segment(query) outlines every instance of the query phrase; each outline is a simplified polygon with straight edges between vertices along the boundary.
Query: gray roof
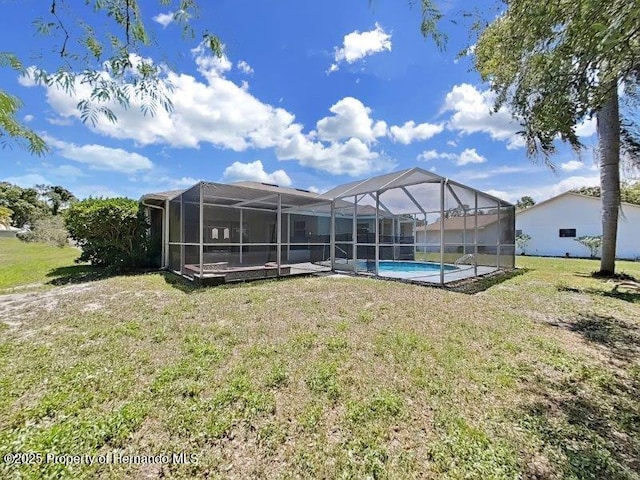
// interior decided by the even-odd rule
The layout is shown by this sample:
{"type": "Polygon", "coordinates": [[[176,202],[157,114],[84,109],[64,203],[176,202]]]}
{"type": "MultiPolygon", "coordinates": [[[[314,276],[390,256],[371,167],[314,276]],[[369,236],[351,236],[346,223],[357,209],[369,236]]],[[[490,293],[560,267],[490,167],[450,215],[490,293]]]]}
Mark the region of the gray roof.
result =
{"type": "MultiPolygon", "coordinates": [[[[231,206],[241,206],[275,210],[279,201],[284,209],[300,209],[319,212],[327,209],[328,203],[335,200],[337,209],[341,209],[343,214],[349,214],[345,209],[352,203],[341,199],[395,189],[410,187],[422,184],[437,184],[445,182],[449,191],[460,202],[471,205],[474,194],[484,202],[479,207],[495,205],[511,205],[505,201],[450,180],[420,168],[412,168],[342,185],[322,194],[318,194],[308,191],[265,183],[247,181],[228,184],[212,182],[200,182],[187,190],[175,190],[146,194],[142,197],[142,201],[158,201],[171,200],[181,194],[188,199],[189,192],[193,190],[194,200],[198,197],[195,188],[202,189],[205,202],[231,206]]],[[[361,214],[375,212],[375,207],[358,206],[361,214]]],[[[390,206],[392,213],[407,213],[400,210],[396,212],[394,208],[390,206]]],[[[415,201],[409,206],[415,209],[415,201]]],[[[386,209],[381,200],[381,206],[386,209]]]]}

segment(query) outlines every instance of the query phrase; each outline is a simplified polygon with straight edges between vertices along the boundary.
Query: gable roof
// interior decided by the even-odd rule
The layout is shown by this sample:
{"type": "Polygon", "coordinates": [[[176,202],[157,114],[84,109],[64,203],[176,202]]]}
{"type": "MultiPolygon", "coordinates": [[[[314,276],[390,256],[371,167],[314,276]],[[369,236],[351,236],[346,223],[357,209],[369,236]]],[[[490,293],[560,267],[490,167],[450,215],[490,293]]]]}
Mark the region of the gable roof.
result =
{"type": "MultiPolygon", "coordinates": [[[[461,216],[457,217],[453,217],[445,218],[444,224],[444,228],[446,231],[457,230],[463,230],[465,226],[465,217],[461,216]]],[[[486,215],[477,215],[478,222],[478,228],[482,229],[497,222],[498,218],[498,214],[490,214],[486,215]]],[[[434,222],[425,226],[419,226],[415,229],[418,231],[440,231],[440,219],[434,222]]],[[[475,228],[475,216],[466,216],[466,227],[467,230],[475,228]]]]}
{"type": "MultiPolygon", "coordinates": [[[[558,199],[568,196],[572,196],[585,199],[593,200],[599,202],[601,201],[601,197],[596,197],[575,192],[571,191],[567,191],[560,194],[540,202],[528,208],[516,211],[516,216],[523,214],[539,207],[550,203],[558,199]]],[[[621,206],[628,206],[632,208],[640,208],[640,205],[638,205],[626,202],[621,202],[621,206]]]]}

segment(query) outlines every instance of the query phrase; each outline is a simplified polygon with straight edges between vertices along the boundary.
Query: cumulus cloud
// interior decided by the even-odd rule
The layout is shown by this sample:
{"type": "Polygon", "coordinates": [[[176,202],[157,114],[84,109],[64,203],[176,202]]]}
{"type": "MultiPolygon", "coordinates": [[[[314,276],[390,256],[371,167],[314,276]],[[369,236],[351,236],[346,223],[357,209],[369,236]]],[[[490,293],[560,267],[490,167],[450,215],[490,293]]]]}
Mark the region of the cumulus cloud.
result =
{"type": "Polygon", "coordinates": [[[254,69],[245,61],[244,60],[240,60],[237,64],[237,68],[244,73],[248,75],[250,75],[254,73],[254,69]]]}
{"type": "Polygon", "coordinates": [[[596,117],[589,119],[585,119],[584,121],[577,125],[575,131],[578,136],[583,137],[590,137],[596,133],[597,124],[596,117]]]}
{"type": "Polygon", "coordinates": [[[465,149],[459,156],[457,162],[456,162],[458,166],[466,165],[471,163],[476,164],[484,163],[488,160],[485,157],[477,153],[476,149],[465,149]]]}
{"type": "MultiPolygon", "coordinates": [[[[388,133],[387,123],[371,118],[371,110],[353,97],[343,98],[330,108],[332,114],[317,122],[316,131],[305,132],[302,124],[295,121],[295,116],[284,109],[264,103],[239,85],[224,77],[233,65],[227,57],[216,58],[202,46],[191,50],[198,70],[204,81],[189,75],[176,73],[165,68],[167,78],[174,88],[172,94],[173,110],[169,112],[160,108],[153,117],[145,116],[139,109],[141,102],[136,98],[131,98],[131,107],[126,110],[113,103],[108,105],[119,119],[115,123],[103,121],[85,126],[97,133],[113,138],[132,140],[142,146],[154,144],[166,145],[176,148],[198,148],[204,142],[216,147],[240,152],[249,149],[274,149],[277,159],[297,161],[302,165],[333,174],[358,176],[390,169],[394,163],[383,154],[372,150],[371,144],[388,133]]],[[[77,108],[78,98],[88,98],[91,92],[87,85],[79,83],[75,85],[76,96],[71,96],[53,86],[44,86],[48,103],[59,117],[67,119],[80,118],[77,108]]]]}
{"type": "Polygon", "coordinates": [[[506,196],[500,195],[496,195],[513,203],[523,196],[530,196],[539,202],[558,195],[573,189],[585,186],[588,187],[600,185],[600,179],[598,174],[589,176],[572,176],[551,184],[546,183],[542,185],[536,186],[527,185],[517,186],[508,189],[504,192],[506,196]]]}
{"type": "Polygon", "coordinates": [[[28,114],[23,117],[23,121],[27,123],[28,123],[34,120],[35,117],[32,115],[28,114]]]}
{"type": "Polygon", "coordinates": [[[583,163],[577,160],[570,160],[570,161],[560,164],[560,168],[565,171],[569,172],[579,170],[584,168],[585,166],[583,163]]]}
{"type": "Polygon", "coordinates": [[[437,159],[444,159],[454,161],[459,166],[463,166],[469,164],[477,164],[484,163],[488,160],[478,153],[475,148],[473,149],[466,149],[459,154],[451,153],[439,152],[435,150],[427,150],[418,155],[417,159],[420,161],[427,161],[437,159]]]}
{"type": "Polygon", "coordinates": [[[402,126],[392,126],[390,129],[390,135],[393,141],[408,145],[414,141],[419,141],[428,139],[442,132],[445,126],[441,124],[433,124],[427,123],[417,124],[413,121],[408,121],[402,126]]]}
{"type": "Polygon", "coordinates": [[[276,184],[282,186],[291,186],[292,180],[284,170],[277,170],[271,173],[266,172],[262,163],[259,159],[255,161],[249,163],[235,162],[224,170],[223,179],[228,182],[248,181],[252,181],[276,184]]]}
{"type": "Polygon", "coordinates": [[[94,144],[78,145],[58,140],[50,137],[45,137],[48,144],[54,147],[59,155],[63,157],[86,165],[95,170],[110,171],[131,174],[139,171],[148,170],[153,167],[153,163],[146,157],[134,152],[129,152],[123,149],[117,148],[112,148],[94,144]]]}
{"type": "Polygon", "coordinates": [[[455,85],[450,92],[446,94],[443,110],[447,112],[453,112],[447,124],[447,128],[464,134],[468,134],[481,132],[489,134],[492,139],[507,142],[507,149],[516,149],[524,146],[524,139],[515,133],[521,129],[520,125],[512,119],[511,114],[503,107],[497,112],[493,112],[494,95],[490,90],[480,91],[470,84],[463,83],[459,85],[455,85]]]}
{"type": "Polygon", "coordinates": [[[357,30],[344,36],[342,48],[335,47],[334,62],[329,68],[327,73],[331,73],[337,71],[341,63],[345,61],[350,64],[360,60],[370,55],[381,52],[385,50],[390,51],[392,47],[391,34],[387,33],[377,22],[374,29],[370,31],[361,32],[357,30]]]}
{"type": "Polygon", "coordinates": [[[439,152],[436,150],[426,150],[417,156],[417,160],[422,161],[427,161],[437,159],[441,159],[456,160],[458,157],[458,155],[451,153],[447,153],[439,152]]]}
{"type": "Polygon", "coordinates": [[[368,143],[375,141],[379,137],[386,135],[387,131],[387,124],[383,121],[375,121],[370,117],[371,109],[367,107],[358,99],[351,97],[345,97],[332,106],[329,110],[335,115],[331,117],[325,117],[317,122],[317,133],[319,138],[326,141],[337,141],[353,137],[368,143]]]}
{"type": "Polygon", "coordinates": [[[166,13],[160,13],[152,18],[152,20],[161,25],[165,28],[174,21],[174,13],[172,12],[168,12],[166,13]]]}

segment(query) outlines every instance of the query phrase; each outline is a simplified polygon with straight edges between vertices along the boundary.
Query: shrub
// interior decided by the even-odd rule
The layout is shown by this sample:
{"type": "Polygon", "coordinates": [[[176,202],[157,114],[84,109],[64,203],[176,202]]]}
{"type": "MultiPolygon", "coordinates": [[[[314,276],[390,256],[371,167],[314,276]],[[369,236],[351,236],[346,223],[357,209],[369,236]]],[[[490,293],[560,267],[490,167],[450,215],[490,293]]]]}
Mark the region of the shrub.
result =
{"type": "Polygon", "coordinates": [[[522,233],[518,235],[515,238],[516,247],[520,249],[522,254],[526,256],[526,248],[531,239],[531,236],[527,234],[522,233]]]}
{"type": "Polygon", "coordinates": [[[583,236],[573,239],[580,243],[588,249],[590,253],[591,258],[597,257],[599,249],[602,243],[602,236],[583,236]]]}
{"type": "Polygon", "coordinates": [[[63,219],[59,216],[50,216],[35,220],[30,230],[26,232],[18,234],[18,238],[27,242],[38,242],[63,247],[68,244],[68,233],[65,227],[63,219]]]}
{"type": "Polygon", "coordinates": [[[106,267],[119,271],[129,270],[138,267],[143,267],[149,264],[148,258],[149,246],[148,230],[149,226],[137,201],[126,198],[90,198],[71,205],[64,213],[65,223],[71,237],[83,251],[78,261],[88,261],[97,266],[106,267]]]}

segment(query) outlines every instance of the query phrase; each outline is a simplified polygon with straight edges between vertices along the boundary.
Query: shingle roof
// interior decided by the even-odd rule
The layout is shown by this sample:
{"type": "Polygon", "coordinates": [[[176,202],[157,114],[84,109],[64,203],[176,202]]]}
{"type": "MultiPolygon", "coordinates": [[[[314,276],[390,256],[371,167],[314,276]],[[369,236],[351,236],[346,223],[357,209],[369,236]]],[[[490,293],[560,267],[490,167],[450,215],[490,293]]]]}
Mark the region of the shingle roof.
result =
{"type": "MultiPolygon", "coordinates": [[[[465,225],[465,217],[459,216],[461,217],[450,217],[445,219],[444,224],[444,229],[449,231],[452,230],[463,230],[465,225]]],[[[498,221],[498,215],[489,214],[491,215],[477,215],[478,223],[478,228],[482,229],[498,221]]],[[[422,226],[416,227],[418,231],[440,231],[440,222],[439,220],[426,226],[422,226]]],[[[466,226],[467,230],[475,228],[475,216],[466,216],[466,226]]]]}

